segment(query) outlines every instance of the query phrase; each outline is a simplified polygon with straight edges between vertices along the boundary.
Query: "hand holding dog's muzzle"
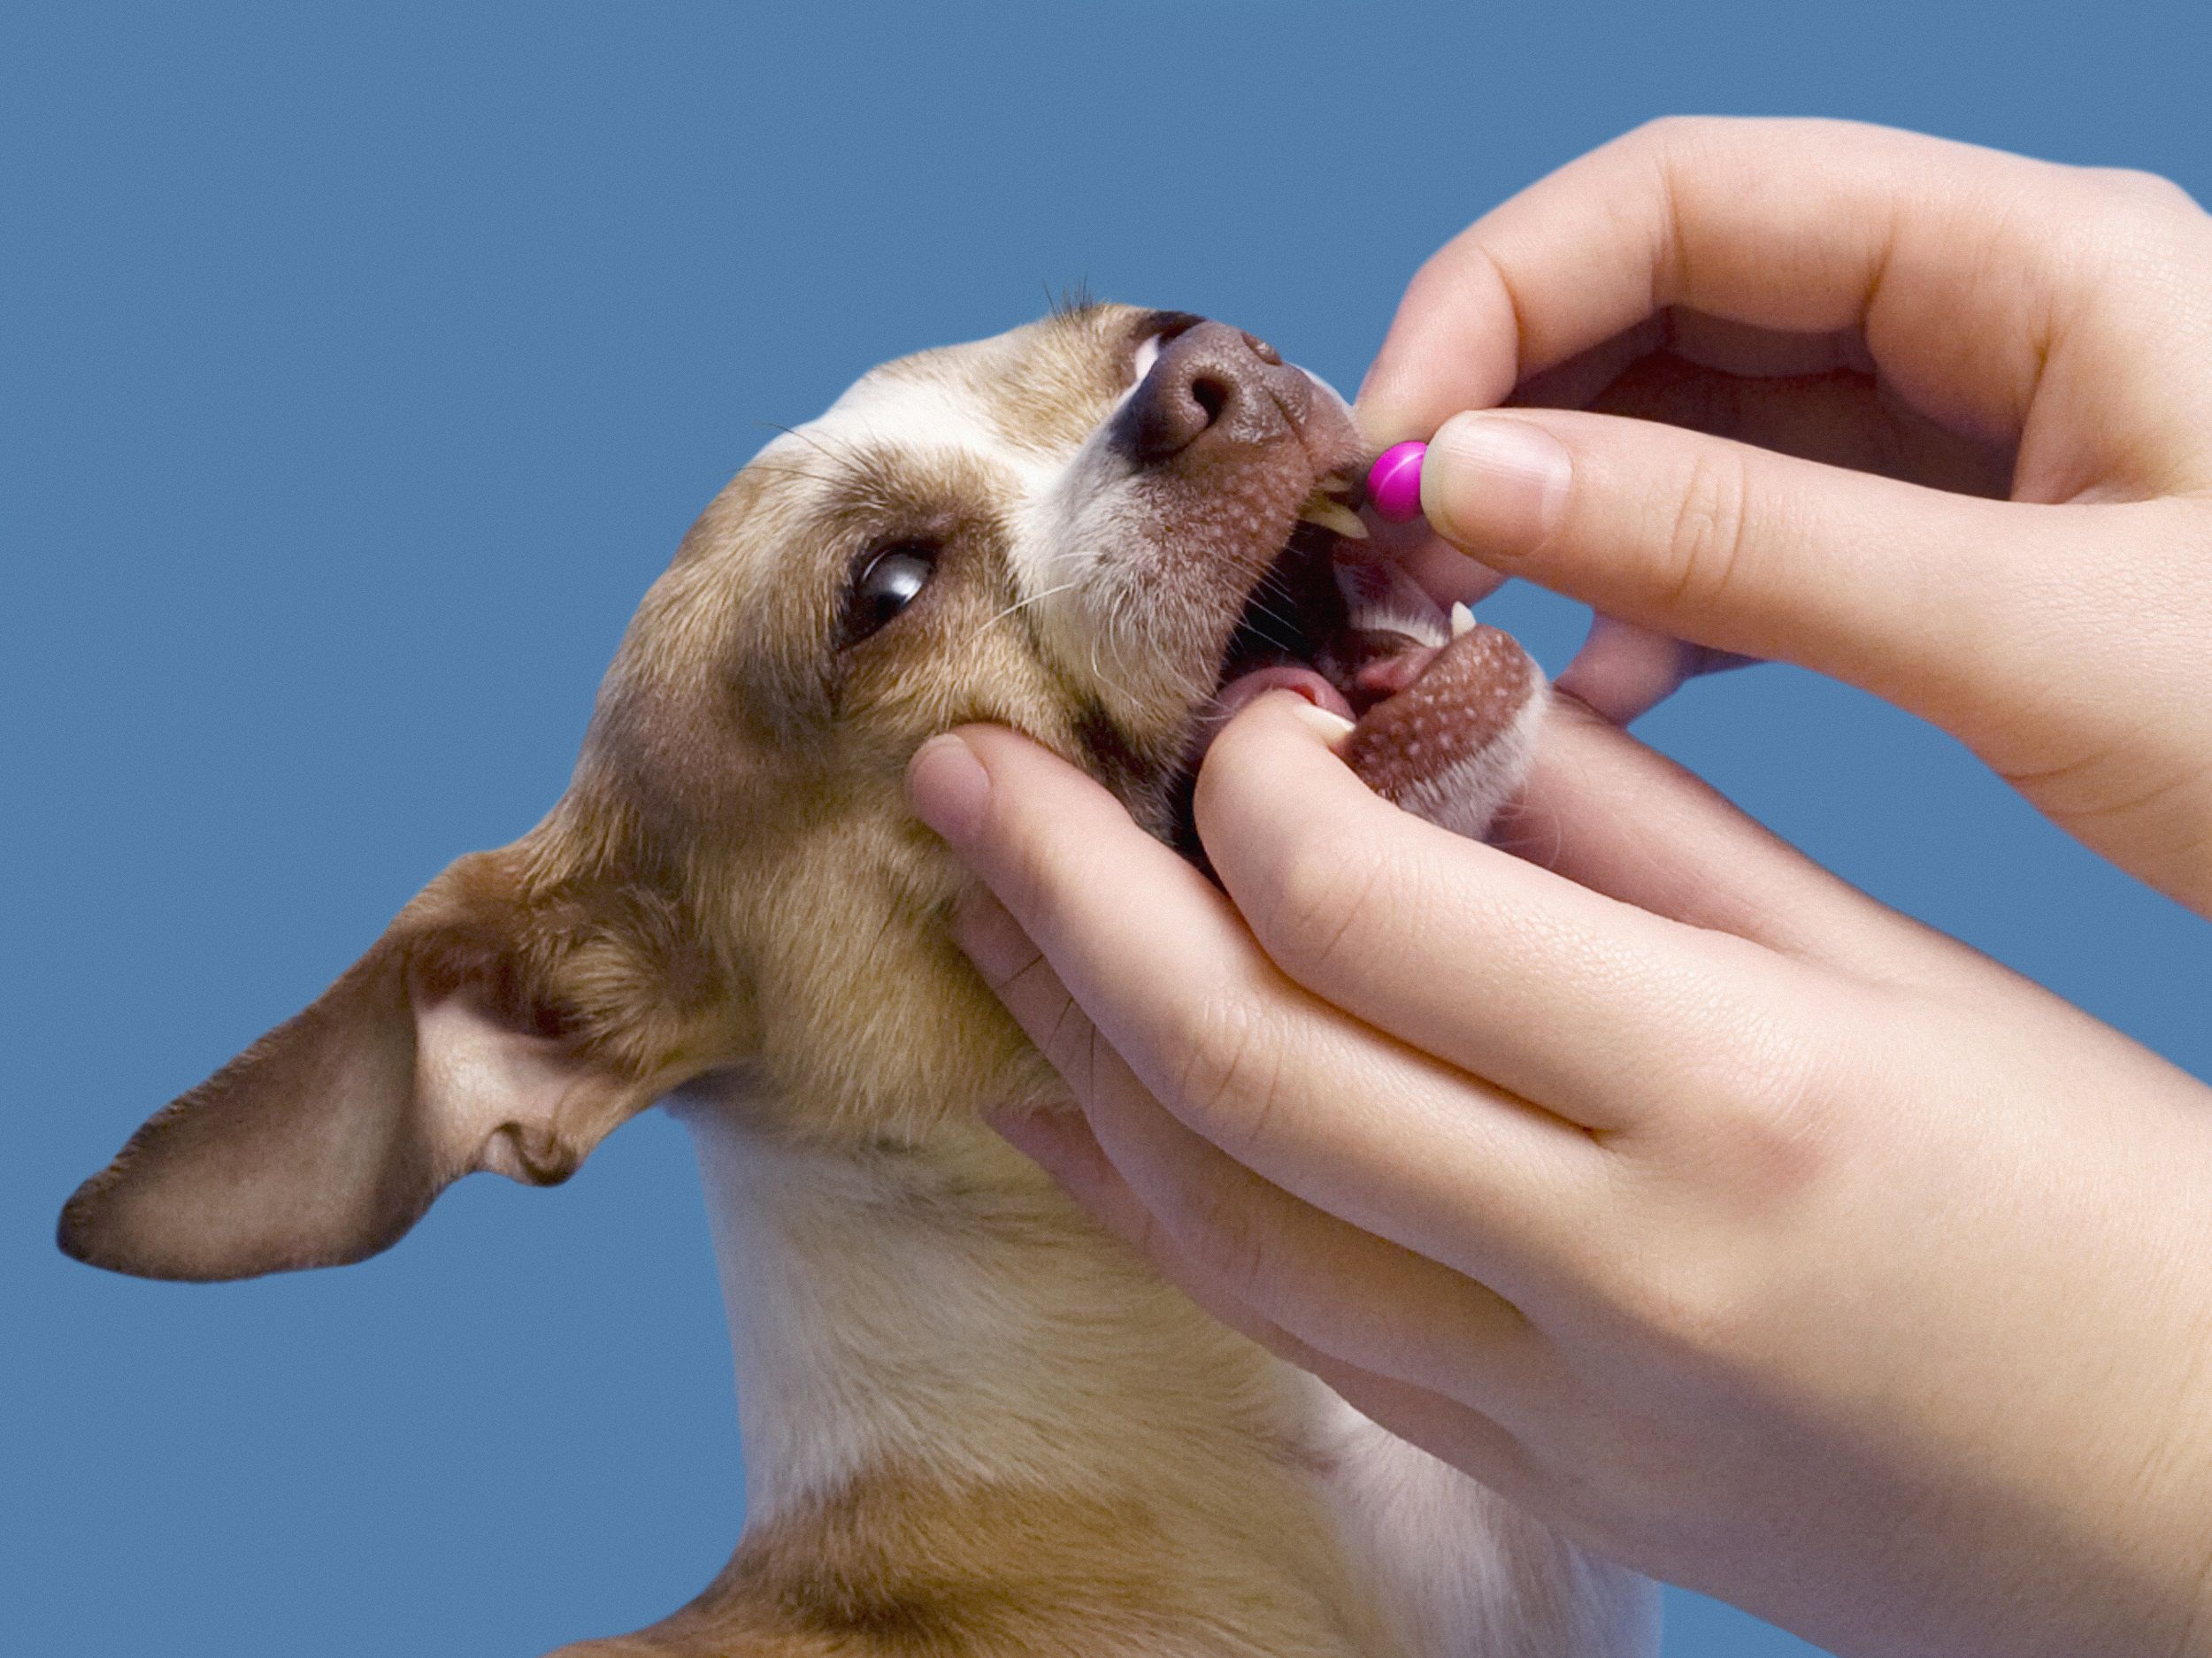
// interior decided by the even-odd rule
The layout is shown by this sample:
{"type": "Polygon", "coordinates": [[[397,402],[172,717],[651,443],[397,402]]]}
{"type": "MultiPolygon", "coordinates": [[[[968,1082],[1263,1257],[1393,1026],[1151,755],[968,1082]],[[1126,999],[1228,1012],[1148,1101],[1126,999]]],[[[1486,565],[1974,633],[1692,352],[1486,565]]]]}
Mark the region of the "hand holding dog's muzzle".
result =
{"type": "MultiPolygon", "coordinates": [[[[1563,702],[1551,710],[1525,792],[1481,845],[1378,797],[1370,758],[1280,696],[1262,696],[1217,737],[1197,777],[1196,825],[1221,891],[1135,827],[1106,791],[1015,736],[970,730],[917,756],[912,801],[992,892],[961,924],[964,947],[1082,1108],[1004,1125],[1087,1207],[1210,1309],[1319,1376],[1373,1417],[1631,1566],[1717,1593],[1839,1652],[2170,1654],[2203,1645],[2212,1375],[2212,1091],[2063,1002],[1829,877],[1671,764],[1563,702]]],[[[2212,913],[2204,755],[2205,314],[2172,275],[2212,267],[2212,224],[2170,189],[1862,129],[1753,123],[1662,127],[1608,146],[1480,220],[1417,277],[1361,400],[1370,438],[1429,437],[1420,480],[1425,523],[1376,536],[1433,595],[1472,599],[1510,570],[1612,614],[1560,682],[1601,710],[1634,712],[1718,650],[1784,657],[1855,681],[1960,734],[2072,833],[2183,901],[2212,913]]]]}
{"type": "Polygon", "coordinates": [[[1082,1116],[1030,1115],[1002,1126],[1080,1201],[1213,1311],[1320,1376],[1374,1418],[1637,1569],[1706,1589],[1840,1650],[2149,1651],[2185,1616],[2212,1430],[2172,1406],[2212,1354],[2199,1311],[2212,1296],[2212,1233],[2191,1194],[2212,1182],[2212,1091],[1977,955],[1889,911],[1809,864],[1668,762],[1563,704],[1548,719],[1527,790],[1499,825],[1509,851],[1451,834],[1393,807],[1359,782],[1294,697],[1264,696],[1216,741],[1199,779],[1199,828],[1225,892],[1135,826],[1102,787],[1011,733],[974,727],[925,748],[910,774],[913,802],[987,887],[956,929],[981,972],[1069,1085],[1082,1116]]]}
{"type": "MultiPolygon", "coordinates": [[[[1194,817],[1219,890],[1136,826],[1102,787],[1009,733],[971,729],[921,750],[911,800],[991,892],[961,922],[964,946],[1082,1108],[1004,1126],[1080,1201],[1210,1309],[1321,1376],[1369,1415],[1625,1563],[1720,1595],[1839,1652],[2169,1655],[2204,1646],[2212,1377],[2212,1091],[2056,998],[1833,879],[1660,757],[1560,702],[1538,736],[1533,772],[1486,844],[1447,831],[1358,742],[1286,697],[1263,695],[1227,724],[1197,773],[1194,817]]],[[[1560,682],[1601,709],[1632,712],[1717,651],[1781,657],[1850,680],[1950,729],[2084,842],[2202,912],[2212,913],[2206,680],[2208,315],[2212,222],[2170,187],[1832,124],[1701,123],[1649,128],[1572,165],[1475,224],[1417,276],[1361,399],[1369,439],[1423,438],[1422,531],[1376,536],[1431,593],[1467,599],[1509,570],[1612,615],[1560,682]]]]}

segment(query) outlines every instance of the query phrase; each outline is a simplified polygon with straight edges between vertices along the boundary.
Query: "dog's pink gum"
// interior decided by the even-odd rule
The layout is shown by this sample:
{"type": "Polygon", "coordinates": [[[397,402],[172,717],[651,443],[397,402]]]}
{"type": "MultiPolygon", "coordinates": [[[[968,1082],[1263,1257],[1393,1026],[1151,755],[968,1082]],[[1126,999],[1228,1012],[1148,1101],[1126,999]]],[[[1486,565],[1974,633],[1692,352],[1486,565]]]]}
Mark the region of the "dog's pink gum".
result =
{"type": "Polygon", "coordinates": [[[1421,517],[1420,472],[1427,445],[1420,441],[1407,441],[1386,449],[1371,468],[1367,481],[1368,496],[1378,515],[1388,522],[1405,523],[1421,517]]]}

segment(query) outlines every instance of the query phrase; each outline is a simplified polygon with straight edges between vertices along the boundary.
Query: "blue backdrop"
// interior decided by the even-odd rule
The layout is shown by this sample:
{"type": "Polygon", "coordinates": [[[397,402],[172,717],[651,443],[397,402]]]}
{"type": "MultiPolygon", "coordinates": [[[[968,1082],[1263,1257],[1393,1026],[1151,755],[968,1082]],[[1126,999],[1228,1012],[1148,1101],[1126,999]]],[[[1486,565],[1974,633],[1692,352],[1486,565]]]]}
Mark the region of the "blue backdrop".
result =
{"type": "MultiPolygon", "coordinates": [[[[2152,167],[2208,196],[2201,0],[2108,0],[2080,23],[2018,5],[1726,4],[1368,9],[465,4],[120,6],[13,0],[0,50],[7,359],[4,633],[4,1148],[0,1150],[0,1649],[50,1654],[522,1654],[665,1614],[718,1569],[737,1531],[741,1491],[723,1324],[687,1145],[657,1114],[626,1129],[559,1193],[465,1182],[392,1255],[342,1272],[201,1289],[96,1274],[53,1252],[56,1206],[149,1111],[312,996],[451,856],[513,837],[556,796],[618,631],[693,514],[775,422],[804,418],[879,358],[1020,322],[1062,284],[1235,319],[1348,388],[1417,260],[1479,210],[1571,155],[1662,111],[1816,112],[1871,118],[2078,161],[2152,167]]],[[[2212,932],[2102,867],[2036,818],[1947,740],[1835,686],[1774,668],[1701,685],[1648,722],[1648,733],[1847,877],[2035,975],[2201,1074],[2212,1071],[2212,932]]],[[[1674,1597],[1669,1653],[1720,1657],[1810,1650],[1720,1608],[1674,1597]]],[[[1579,628],[1571,606],[1525,594],[1498,608],[1555,669],[1579,628]]]]}

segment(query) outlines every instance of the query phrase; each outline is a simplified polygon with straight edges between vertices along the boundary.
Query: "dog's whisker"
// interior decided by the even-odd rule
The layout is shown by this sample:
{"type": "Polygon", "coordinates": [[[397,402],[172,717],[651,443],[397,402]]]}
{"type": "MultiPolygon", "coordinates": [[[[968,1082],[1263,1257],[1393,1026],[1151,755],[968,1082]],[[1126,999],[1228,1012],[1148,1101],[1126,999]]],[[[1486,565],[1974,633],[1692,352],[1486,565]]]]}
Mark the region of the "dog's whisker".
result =
{"type": "Polygon", "coordinates": [[[842,462],[844,458],[833,453],[823,441],[820,434],[775,421],[757,420],[751,423],[757,426],[773,431],[806,444],[834,462],[842,462]]]}
{"type": "Polygon", "coordinates": [[[987,627],[1018,613],[1047,599],[1074,589],[1083,585],[1079,578],[1067,581],[1018,600],[985,619],[978,627],[987,627]]]}

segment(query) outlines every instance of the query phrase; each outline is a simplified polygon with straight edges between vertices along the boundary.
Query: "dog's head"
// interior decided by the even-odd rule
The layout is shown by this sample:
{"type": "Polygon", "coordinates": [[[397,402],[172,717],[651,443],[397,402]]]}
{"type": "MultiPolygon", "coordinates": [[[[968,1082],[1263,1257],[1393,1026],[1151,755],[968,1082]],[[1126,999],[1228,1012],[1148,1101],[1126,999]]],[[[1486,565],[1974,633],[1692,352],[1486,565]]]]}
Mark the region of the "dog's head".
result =
{"type": "Polygon", "coordinates": [[[436,879],[323,997],[151,1119],[64,1210],[62,1247],[95,1263],[154,1276],[217,1278],[357,1259],[391,1244],[455,1177],[485,1168],[541,1185],[564,1179],[611,1128],[689,1080],[734,1071],[781,1131],[833,1141],[919,1134],[944,1116],[1036,1096],[1051,1079],[945,939],[943,919],[963,877],[902,804],[902,769],[926,737],[965,721],[996,721],[1022,730],[1102,779],[1154,833],[1183,834],[1196,743],[1225,681],[1304,677],[1323,698],[1362,696],[1333,546],[1358,525],[1340,502],[1360,445],[1340,399],[1248,334],[1185,315],[1096,305],[876,369],[817,420],[773,441],[710,504],[643,602],[607,678],[572,784],[543,822],[511,847],[464,857],[436,879]]]}

